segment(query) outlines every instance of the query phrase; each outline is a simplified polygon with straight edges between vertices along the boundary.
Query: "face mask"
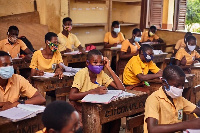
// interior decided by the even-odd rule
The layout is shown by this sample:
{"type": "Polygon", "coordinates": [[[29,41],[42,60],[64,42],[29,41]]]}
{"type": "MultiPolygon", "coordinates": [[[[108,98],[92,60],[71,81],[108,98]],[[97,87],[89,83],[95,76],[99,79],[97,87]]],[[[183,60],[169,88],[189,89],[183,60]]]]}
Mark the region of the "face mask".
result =
{"type": "Polygon", "coordinates": [[[8,66],[6,67],[0,67],[0,77],[3,79],[10,79],[8,78],[12,77],[13,73],[14,75],[14,70],[13,66],[8,66]]]}
{"type": "Polygon", "coordinates": [[[56,52],[58,48],[58,45],[53,43],[49,41],[49,44],[48,44],[50,48],[52,51],[52,52],[56,52]]]}
{"type": "Polygon", "coordinates": [[[168,89],[165,85],[164,87],[167,94],[168,95],[172,98],[177,98],[181,96],[182,96],[183,91],[184,87],[183,89],[176,88],[178,87],[170,86],[166,80],[164,81],[167,83],[168,87],[168,89]]]}
{"type": "Polygon", "coordinates": [[[72,30],[72,26],[64,26],[63,24],[64,29],[67,31],[71,31],[72,30]]]}
{"type": "Polygon", "coordinates": [[[194,46],[188,45],[188,42],[187,42],[187,46],[190,51],[195,51],[193,50],[197,47],[196,46],[195,44],[194,46]]]}
{"type": "MultiPolygon", "coordinates": [[[[102,65],[94,66],[89,63],[88,67],[90,71],[91,71],[96,74],[99,74],[102,70],[104,66],[102,65]]],[[[89,62],[88,60],[87,62],[89,62]]]]}
{"type": "Polygon", "coordinates": [[[134,41],[137,42],[139,42],[141,39],[141,37],[135,37],[134,41]]]}
{"type": "Polygon", "coordinates": [[[116,32],[118,34],[120,32],[120,28],[114,28],[114,32],[116,32]]]}
{"type": "Polygon", "coordinates": [[[8,37],[8,40],[13,43],[17,43],[16,42],[18,38],[15,36],[12,36],[8,37]]]}
{"type": "Polygon", "coordinates": [[[150,31],[149,34],[150,36],[154,36],[154,33],[150,31]]]}
{"type": "Polygon", "coordinates": [[[146,62],[151,62],[149,61],[153,60],[153,56],[151,55],[152,56],[149,55],[144,51],[143,50],[143,54],[145,58],[146,62]]]}

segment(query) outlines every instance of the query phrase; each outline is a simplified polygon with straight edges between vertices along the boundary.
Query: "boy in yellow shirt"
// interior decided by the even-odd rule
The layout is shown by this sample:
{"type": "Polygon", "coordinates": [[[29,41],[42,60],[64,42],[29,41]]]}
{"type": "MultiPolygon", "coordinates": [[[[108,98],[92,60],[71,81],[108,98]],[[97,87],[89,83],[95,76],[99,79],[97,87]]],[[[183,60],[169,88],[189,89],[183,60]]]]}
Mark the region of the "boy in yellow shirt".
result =
{"type": "Polygon", "coordinates": [[[10,108],[15,107],[19,104],[44,104],[46,100],[41,95],[26,79],[19,75],[15,74],[14,75],[14,70],[12,61],[11,57],[8,53],[4,51],[0,51],[0,110],[5,110],[10,108]],[[29,97],[28,98],[28,100],[23,101],[19,100],[19,99],[21,95],[29,97]]]}
{"type": "Polygon", "coordinates": [[[152,60],[153,60],[153,49],[150,45],[146,44],[143,44],[139,50],[139,54],[137,56],[133,56],[126,65],[124,70],[123,77],[123,82],[127,87],[125,88],[130,89],[139,89],[140,91],[144,91],[148,92],[150,91],[146,88],[144,88],[144,81],[145,81],[161,77],[162,75],[162,70],[160,70],[152,60]],[[148,74],[149,70],[155,74],[148,74]]]}
{"type": "Polygon", "coordinates": [[[142,33],[141,41],[139,42],[162,42],[164,41],[155,34],[157,30],[156,26],[151,26],[148,31],[142,33]]]}
{"type": "Polygon", "coordinates": [[[174,66],[168,66],[164,69],[163,74],[163,80],[162,78],[163,83],[162,87],[158,90],[152,93],[147,99],[145,104],[145,108],[144,129],[144,133],[153,132],[160,132],[165,133],[181,131],[188,129],[200,129],[200,119],[198,118],[193,120],[187,121],[182,122],[183,115],[183,111],[184,112],[188,114],[190,113],[194,113],[199,116],[200,116],[200,109],[195,105],[181,96],[184,88],[185,79],[185,75],[181,68],[177,66],[173,65],[174,66]]]}
{"type": "Polygon", "coordinates": [[[63,19],[63,30],[62,32],[58,34],[58,44],[59,42],[58,48],[61,53],[71,52],[73,49],[73,45],[78,48],[80,52],[84,52],[83,47],[82,48],[81,44],[76,35],[75,35],[70,32],[72,29],[72,19],[68,17],[67,17],[63,19]]]}
{"type": "MultiPolygon", "coordinates": [[[[80,112],[81,114],[82,110],[81,103],[78,103],[77,101],[82,99],[88,94],[103,94],[107,93],[107,88],[109,85],[116,89],[125,90],[125,89],[122,83],[119,78],[112,69],[111,69],[109,60],[105,57],[103,57],[101,52],[97,50],[90,50],[87,57],[87,61],[86,63],[87,65],[88,66],[82,69],[75,75],[72,87],[70,92],[69,99],[74,106],[75,106],[76,110],[80,112]],[[110,73],[112,77],[112,78],[107,75],[103,70],[103,66],[104,68],[105,66],[110,73]]],[[[120,124],[119,120],[114,122],[118,124],[116,127],[114,125],[110,132],[115,133],[116,130],[119,131],[120,124]]]]}

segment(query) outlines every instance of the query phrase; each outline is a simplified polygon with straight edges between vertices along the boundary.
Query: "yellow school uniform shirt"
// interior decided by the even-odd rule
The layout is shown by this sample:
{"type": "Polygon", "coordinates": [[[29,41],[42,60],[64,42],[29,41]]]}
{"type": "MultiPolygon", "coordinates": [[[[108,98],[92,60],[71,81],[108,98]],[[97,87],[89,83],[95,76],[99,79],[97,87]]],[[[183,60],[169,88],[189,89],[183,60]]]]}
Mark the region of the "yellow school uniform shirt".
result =
{"type": "Polygon", "coordinates": [[[181,40],[178,40],[175,46],[175,49],[179,50],[181,48],[185,48],[186,46],[185,41],[184,43],[184,39],[179,39],[181,40]]]}
{"type": "Polygon", "coordinates": [[[151,40],[151,42],[155,39],[159,39],[159,38],[155,33],[154,35],[149,37],[148,35],[148,31],[142,33],[141,41],[139,42],[146,42],[147,40],[151,40]]]}
{"type": "Polygon", "coordinates": [[[86,67],[82,69],[77,72],[74,78],[73,84],[72,87],[74,87],[78,89],[79,89],[80,92],[85,92],[96,88],[100,86],[100,85],[102,86],[106,86],[106,87],[114,80],[106,74],[103,70],[99,73],[101,74],[97,74],[97,77],[96,82],[99,84],[95,84],[91,82],[88,69],[87,67],[86,67]]]}
{"type": "Polygon", "coordinates": [[[156,73],[160,70],[153,61],[147,62],[146,63],[142,62],[142,61],[139,56],[138,54],[137,56],[133,56],[128,62],[125,67],[123,74],[123,83],[126,85],[132,85],[137,84],[141,82],[136,76],[141,73],[142,74],[146,75],[147,74],[149,70],[154,73],[156,73]]]}
{"type": "Polygon", "coordinates": [[[59,33],[58,36],[58,41],[59,45],[58,43],[58,49],[59,51],[63,51],[67,49],[65,48],[67,48],[72,50],[72,46],[73,44],[76,48],[77,47],[81,44],[76,35],[75,35],[71,33],[69,33],[68,37],[67,37],[61,33],[59,33]]]}
{"type": "Polygon", "coordinates": [[[41,50],[37,50],[39,51],[34,52],[34,54],[33,54],[30,66],[30,68],[35,69],[42,70],[46,72],[54,72],[55,69],[57,64],[61,63],[63,62],[62,57],[59,51],[54,52],[54,54],[52,58],[53,59],[45,59],[42,54],[41,50]]]}
{"type": "Polygon", "coordinates": [[[0,50],[7,52],[9,52],[9,54],[10,54],[12,58],[16,58],[20,52],[20,49],[24,50],[23,51],[28,47],[26,45],[22,40],[18,39],[17,40],[15,44],[11,45],[8,40],[9,39],[3,39],[5,40],[1,40],[0,43],[0,50]]]}
{"type": "Polygon", "coordinates": [[[36,93],[37,89],[36,89],[30,84],[28,80],[27,80],[23,77],[19,75],[15,74],[10,78],[8,79],[8,83],[7,83],[5,91],[0,85],[0,102],[5,102],[10,101],[11,103],[15,102],[19,100],[20,95],[27,96],[29,98],[30,98],[36,93]]]}
{"type": "Polygon", "coordinates": [[[120,32],[119,32],[117,37],[115,38],[113,38],[111,32],[107,32],[105,35],[104,40],[104,42],[111,44],[120,43],[124,41],[125,39],[122,33],[120,32]]]}
{"type": "Polygon", "coordinates": [[[144,128],[144,133],[148,133],[147,128],[147,124],[145,120],[150,117],[154,118],[158,120],[158,124],[172,124],[180,122],[182,122],[183,112],[187,113],[188,114],[192,112],[193,112],[196,107],[194,104],[182,97],[179,97],[175,99],[173,99],[174,105],[172,103],[167,97],[165,93],[162,88],[161,86],[159,89],[151,94],[147,99],[145,105],[145,109],[144,128]]]}
{"type": "Polygon", "coordinates": [[[180,48],[177,52],[175,56],[175,59],[180,60],[182,60],[183,56],[184,58],[184,55],[187,61],[186,65],[192,65],[194,60],[197,58],[200,58],[200,54],[195,50],[190,53],[192,54],[187,53],[184,48],[180,48]]]}
{"type": "Polygon", "coordinates": [[[122,42],[122,44],[121,51],[126,52],[127,52],[127,51],[130,46],[131,52],[132,53],[136,53],[139,48],[141,47],[138,42],[136,42],[133,44],[130,43],[128,39],[126,39],[126,40],[122,42]]]}
{"type": "Polygon", "coordinates": [[[37,133],[47,133],[46,128],[43,128],[43,129],[36,132],[37,133]]]}

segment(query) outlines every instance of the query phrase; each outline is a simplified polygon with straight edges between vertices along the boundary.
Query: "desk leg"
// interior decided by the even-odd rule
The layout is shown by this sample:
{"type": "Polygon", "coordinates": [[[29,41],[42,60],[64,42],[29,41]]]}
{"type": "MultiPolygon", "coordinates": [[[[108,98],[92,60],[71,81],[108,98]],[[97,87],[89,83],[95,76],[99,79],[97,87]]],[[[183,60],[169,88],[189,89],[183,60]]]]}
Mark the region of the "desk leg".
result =
{"type": "Polygon", "coordinates": [[[100,122],[99,108],[93,104],[89,103],[83,103],[82,106],[82,113],[83,129],[84,133],[101,133],[102,131],[102,126],[100,122]]]}

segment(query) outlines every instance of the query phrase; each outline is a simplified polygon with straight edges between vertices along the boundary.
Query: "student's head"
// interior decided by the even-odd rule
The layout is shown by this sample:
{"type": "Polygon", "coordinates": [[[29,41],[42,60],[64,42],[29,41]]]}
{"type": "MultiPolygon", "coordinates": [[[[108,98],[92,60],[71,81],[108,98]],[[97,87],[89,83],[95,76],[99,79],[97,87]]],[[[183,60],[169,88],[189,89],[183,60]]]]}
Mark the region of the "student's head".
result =
{"type": "Polygon", "coordinates": [[[133,38],[135,42],[139,42],[141,39],[141,30],[137,28],[135,28],[132,32],[132,38],[133,38]]]}
{"type": "Polygon", "coordinates": [[[149,29],[149,35],[151,36],[155,35],[155,34],[157,30],[156,26],[151,26],[149,29]]]}
{"type": "Polygon", "coordinates": [[[58,41],[57,34],[56,34],[52,32],[48,32],[45,36],[45,42],[48,47],[54,52],[57,51],[58,47],[58,41]]]}
{"type": "Polygon", "coordinates": [[[166,67],[163,71],[162,80],[163,84],[163,88],[169,97],[170,96],[172,98],[176,98],[182,96],[182,93],[184,88],[185,78],[185,74],[182,69],[178,66],[174,65],[170,65],[166,67]]]}
{"type": "Polygon", "coordinates": [[[12,77],[13,73],[14,75],[14,70],[12,61],[11,57],[8,53],[4,51],[0,51],[0,78],[3,79],[7,79],[11,77],[12,77]]]}
{"type": "Polygon", "coordinates": [[[80,130],[79,115],[77,111],[68,103],[64,101],[56,101],[49,104],[44,111],[42,118],[42,121],[45,127],[46,127],[47,133],[77,133],[82,130],[80,130]]]}
{"type": "Polygon", "coordinates": [[[113,21],[112,24],[112,30],[118,34],[120,31],[120,25],[118,21],[113,21]]]}
{"type": "Polygon", "coordinates": [[[140,47],[139,52],[139,54],[142,61],[145,62],[151,62],[149,61],[153,60],[153,55],[154,55],[153,51],[153,47],[148,44],[144,44],[140,47]]]}
{"type": "Polygon", "coordinates": [[[89,51],[87,56],[87,60],[86,62],[88,69],[92,72],[96,74],[98,74],[102,71],[104,64],[103,56],[101,52],[98,50],[94,49],[94,50],[89,51]]]}
{"type": "Polygon", "coordinates": [[[13,44],[16,43],[16,42],[18,38],[19,33],[19,29],[15,26],[11,26],[8,28],[8,32],[7,33],[9,42],[13,44]]]}
{"type": "Polygon", "coordinates": [[[72,19],[68,17],[67,17],[63,19],[63,30],[68,31],[68,32],[71,31],[72,27],[72,19]]]}
{"type": "Polygon", "coordinates": [[[193,36],[188,36],[186,39],[186,44],[189,50],[192,51],[196,48],[196,38],[193,36]]]}
{"type": "Polygon", "coordinates": [[[184,37],[184,41],[186,42],[186,38],[189,36],[192,36],[192,33],[191,32],[187,32],[184,37]]]}

